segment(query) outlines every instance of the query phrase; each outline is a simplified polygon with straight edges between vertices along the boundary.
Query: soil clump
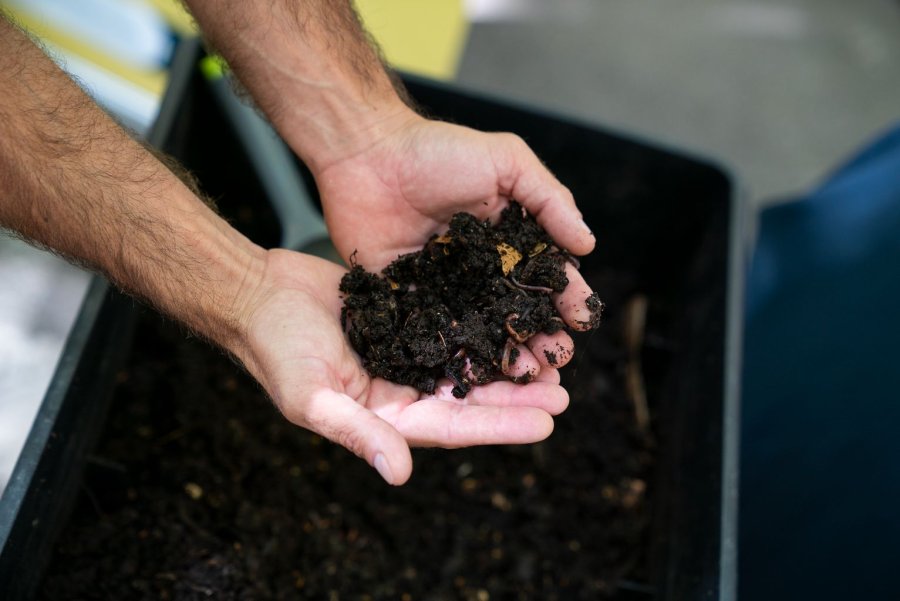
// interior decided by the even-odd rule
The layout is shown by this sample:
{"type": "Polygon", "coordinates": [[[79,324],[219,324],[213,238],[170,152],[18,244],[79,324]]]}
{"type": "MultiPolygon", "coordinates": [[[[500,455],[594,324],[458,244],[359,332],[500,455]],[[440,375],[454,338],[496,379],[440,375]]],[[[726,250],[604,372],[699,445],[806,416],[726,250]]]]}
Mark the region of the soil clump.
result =
{"type": "MultiPolygon", "coordinates": [[[[569,283],[564,268],[566,261],[578,266],[577,259],[555,246],[549,235],[518,203],[512,202],[502,213],[496,226],[463,212],[453,216],[446,234],[432,236],[422,249],[399,257],[377,275],[354,263],[339,285],[344,298],[341,320],[350,341],[370,375],[417,388],[431,394],[442,377],[451,380],[455,397],[463,398],[473,386],[501,379],[519,355],[516,347],[538,333],[553,334],[566,327],[550,296],[563,291],[569,283]]],[[[599,326],[603,305],[595,293],[585,299],[591,317],[581,324],[593,329],[599,326]]],[[[535,375],[528,372],[513,381],[529,382],[535,375]]],[[[557,357],[546,357],[554,365],[557,357]]]]}

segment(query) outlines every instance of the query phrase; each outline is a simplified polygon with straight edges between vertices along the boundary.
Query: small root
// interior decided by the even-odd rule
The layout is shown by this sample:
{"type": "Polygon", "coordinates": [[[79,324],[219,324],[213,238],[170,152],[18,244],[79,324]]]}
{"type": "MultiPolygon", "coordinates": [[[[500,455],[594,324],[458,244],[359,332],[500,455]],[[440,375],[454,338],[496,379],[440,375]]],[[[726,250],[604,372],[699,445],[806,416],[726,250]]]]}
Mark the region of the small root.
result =
{"type": "Polygon", "coordinates": [[[465,358],[466,354],[466,352],[465,348],[460,348],[454,355],[451,360],[453,361],[465,358]]]}
{"type": "Polygon", "coordinates": [[[642,366],[641,353],[645,339],[648,307],[648,298],[644,295],[638,294],[631,298],[626,305],[624,325],[624,337],[629,359],[626,365],[625,378],[626,389],[629,399],[632,403],[637,427],[643,432],[647,432],[650,421],[650,415],[642,366]]]}

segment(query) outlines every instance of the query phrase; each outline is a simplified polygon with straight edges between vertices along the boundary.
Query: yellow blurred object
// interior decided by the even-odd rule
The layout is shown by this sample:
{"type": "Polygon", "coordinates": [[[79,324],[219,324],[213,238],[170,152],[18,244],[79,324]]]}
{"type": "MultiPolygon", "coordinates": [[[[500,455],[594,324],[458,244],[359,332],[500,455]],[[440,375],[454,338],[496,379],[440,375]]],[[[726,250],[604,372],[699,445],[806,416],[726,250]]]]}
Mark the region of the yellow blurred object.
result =
{"type": "MultiPolygon", "coordinates": [[[[455,76],[459,60],[467,38],[469,25],[462,0],[356,0],[354,3],[367,29],[380,45],[389,63],[396,68],[440,79],[451,79],[455,76]]],[[[149,0],[176,32],[186,35],[196,33],[196,25],[179,0],[149,0]]]]}
{"type": "Polygon", "coordinates": [[[388,62],[395,68],[439,79],[454,79],[467,36],[469,24],[465,14],[463,0],[356,0],[355,4],[366,28],[379,43],[388,62]]]}
{"type": "Polygon", "coordinates": [[[167,81],[167,71],[163,69],[152,71],[142,70],[119,60],[110,54],[99,50],[89,43],[76,36],[54,27],[42,20],[20,10],[12,10],[11,14],[14,20],[32,34],[46,43],[77,56],[147,91],[157,95],[163,94],[167,81]]]}
{"type": "Polygon", "coordinates": [[[174,31],[181,35],[189,35],[196,34],[197,30],[196,24],[192,16],[187,12],[182,3],[178,0],[148,0],[148,3],[155,7],[160,14],[174,31]]]}

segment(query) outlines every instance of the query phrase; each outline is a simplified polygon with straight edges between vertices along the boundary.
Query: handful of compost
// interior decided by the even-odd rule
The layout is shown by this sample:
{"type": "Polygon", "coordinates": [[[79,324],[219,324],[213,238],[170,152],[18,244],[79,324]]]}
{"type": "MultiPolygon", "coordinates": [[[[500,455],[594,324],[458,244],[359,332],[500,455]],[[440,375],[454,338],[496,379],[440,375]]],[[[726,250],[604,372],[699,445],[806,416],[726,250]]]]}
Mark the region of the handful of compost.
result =
{"type": "MultiPolygon", "coordinates": [[[[351,270],[341,279],[340,290],[344,295],[341,322],[369,375],[416,388],[425,393],[433,392],[441,376],[453,382],[453,395],[462,399],[473,386],[504,378],[526,383],[534,376],[529,373],[516,379],[506,375],[519,354],[516,347],[538,333],[554,334],[566,326],[551,300],[551,294],[563,291],[568,284],[564,266],[568,260],[578,266],[577,259],[555,246],[547,233],[519,204],[512,202],[502,213],[496,226],[467,213],[455,213],[445,234],[432,237],[421,250],[401,256],[376,275],[351,262],[351,270]]],[[[586,302],[592,316],[586,326],[598,327],[603,306],[594,293],[586,302]]]]}

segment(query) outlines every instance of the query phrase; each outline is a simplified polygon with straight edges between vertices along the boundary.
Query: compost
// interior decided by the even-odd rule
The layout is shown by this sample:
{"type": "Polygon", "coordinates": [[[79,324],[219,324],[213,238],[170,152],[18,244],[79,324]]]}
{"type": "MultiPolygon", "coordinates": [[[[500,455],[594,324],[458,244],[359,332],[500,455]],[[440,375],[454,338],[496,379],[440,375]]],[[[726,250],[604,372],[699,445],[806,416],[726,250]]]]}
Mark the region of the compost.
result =
{"type": "Polygon", "coordinates": [[[347,451],[285,421],[257,385],[221,354],[149,312],[140,318],[129,363],[119,376],[107,425],[90,459],[72,517],[61,535],[41,588],[40,598],[117,599],[421,599],[438,600],[652,598],[654,577],[650,567],[650,523],[655,490],[651,476],[656,454],[653,434],[639,426],[623,375],[629,356],[620,328],[631,285],[620,277],[593,273],[587,279],[611,301],[604,328],[578,337],[579,353],[561,373],[572,398],[569,410],[556,419],[556,430],[549,440],[535,445],[414,451],[415,471],[409,484],[398,488],[386,486],[371,468],[347,451]]]}
{"type": "MultiPolygon", "coordinates": [[[[341,318],[350,341],[370,375],[432,393],[439,378],[446,377],[454,384],[452,394],[464,398],[472,386],[502,379],[518,357],[516,347],[538,333],[554,334],[566,326],[551,300],[551,294],[563,291],[569,283],[563,266],[567,260],[578,266],[576,259],[554,245],[547,232],[517,203],[513,202],[503,210],[496,226],[465,212],[453,215],[447,233],[432,236],[422,250],[401,256],[376,276],[355,263],[341,281],[340,290],[345,295],[341,318]]],[[[591,314],[581,325],[584,330],[598,327],[603,306],[596,293],[584,300],[591,314]]],[[[525,383],[536,375],[528,371],[514,380],[525,383]]],[[[545,355],[551,366],[557,362],[556,352],[550,351],[545,355]]]]}

